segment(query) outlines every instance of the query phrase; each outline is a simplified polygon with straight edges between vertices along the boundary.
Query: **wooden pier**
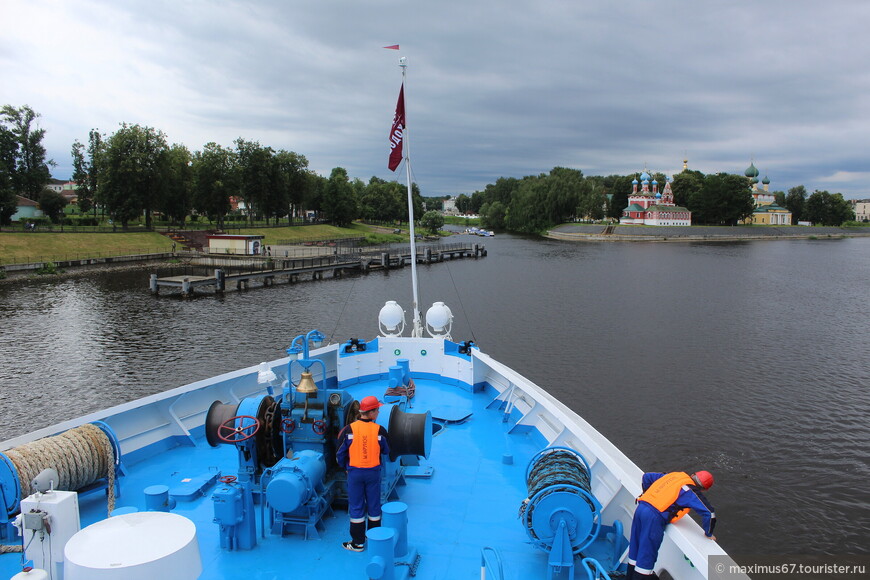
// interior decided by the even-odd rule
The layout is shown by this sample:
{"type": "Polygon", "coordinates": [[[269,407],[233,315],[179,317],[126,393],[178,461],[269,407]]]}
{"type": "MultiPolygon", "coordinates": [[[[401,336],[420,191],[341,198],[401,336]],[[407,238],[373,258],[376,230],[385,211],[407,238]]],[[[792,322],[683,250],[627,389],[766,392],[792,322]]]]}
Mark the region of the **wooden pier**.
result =
{"type": "MultiPolygon", "coordinates": [[[[401,250],[387,249],[361,251],[310,257],[283,257],[241,256],[206,254],[192,260],[200,265],[219,264],[227,268],[215,268],[214,275],[202,276],[184,274],[164,277],[151,273],[149,284],[150,291],[155,295],[159,294],[161,288],[180,288],[182,296],[191,296],[197,288],[214,287],[215,292],[221,293],[234,285],[236,290],[247,289],[251,280],[260,281],[263,287],[275,284],[277,278],[286,278],[287,283],[297,283],[302,276],[310,275],[312,280],[322,280],[325,272],[330,272],[333,278],[341,277],[346,270],[367,271],[400,268],[411,263],[410,248],[401,250]]],[[[429,264],[467,257],[486,257],[486,249],[481,244],[466,244],[423,245],[417,249],[417,263],[429,264]]]]}

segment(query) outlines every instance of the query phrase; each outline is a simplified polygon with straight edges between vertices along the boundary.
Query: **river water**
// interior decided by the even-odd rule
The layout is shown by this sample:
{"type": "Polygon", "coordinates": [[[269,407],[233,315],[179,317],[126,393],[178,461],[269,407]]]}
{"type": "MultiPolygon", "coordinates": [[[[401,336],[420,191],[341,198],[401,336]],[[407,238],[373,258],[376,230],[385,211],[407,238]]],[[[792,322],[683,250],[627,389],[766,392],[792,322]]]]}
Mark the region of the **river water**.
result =
{"type": "MultiPolygon", "coordinates": [[[[718,482],[708,495],[719,517],[716,533],[722,546],[732,554],[867,553],[870,520],[868,451],[870,447],[870,338],[867,304],[870,297],[870,238],[700,243],[571,243],[501,235],[483,240],[489,256],[419,267],[421,310],[440,299],[454,310],[454,339],[474,339],[483,349],[552,392],[608,437],[644,470],[711,470],[718,482]]],[[[99,273],[61,281],[33,280],[0,284],[0,379],[3,414],[0,439],[230,370],[281,357],[293,337],[316,327],[335,341],[376,336],[379,306],[393,298],[410,310],[410,268],[186,299],[148,294],[148,271],[99,273]]]]}

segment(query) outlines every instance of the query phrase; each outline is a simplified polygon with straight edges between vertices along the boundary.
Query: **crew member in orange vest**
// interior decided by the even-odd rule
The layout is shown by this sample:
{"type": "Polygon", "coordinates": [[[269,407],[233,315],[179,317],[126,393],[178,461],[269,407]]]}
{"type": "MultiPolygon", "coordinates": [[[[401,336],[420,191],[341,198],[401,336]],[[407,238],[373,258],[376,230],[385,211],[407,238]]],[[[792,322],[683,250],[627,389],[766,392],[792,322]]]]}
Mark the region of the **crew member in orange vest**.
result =
{"type": "Polygon", "coordinates": [[[708,490],[714,483],[713,475],[706,471],[698,471],[690,475],[684,472],[659,473],[655,472],[644,473],[642,481],[643,494],[637,498],[637,506],[632,523],[628,560],[627,580],[657,578],[654,568],[667,524],[677,521],[692,509],[702,516],[702,523],[705,534],[709,539],[714,540],[713,531],[716,522],[714,509],[700,490],[708,490]]]}
{"type": "Polygon", "coordinates": [[[351,540],[343,543],[343,547],[352,551],[359,552],[364,551],[367,516],[369,529],[380,526],[381,520],[381,455],[388,455],[390,451],[386,428],[376,423],[381,403],[375,396],[366,396],[360,402],[360,418],[346,426],[338,435],[337,463],[347,470],[348,508],[350,519],[350,530],[351,540]]]}

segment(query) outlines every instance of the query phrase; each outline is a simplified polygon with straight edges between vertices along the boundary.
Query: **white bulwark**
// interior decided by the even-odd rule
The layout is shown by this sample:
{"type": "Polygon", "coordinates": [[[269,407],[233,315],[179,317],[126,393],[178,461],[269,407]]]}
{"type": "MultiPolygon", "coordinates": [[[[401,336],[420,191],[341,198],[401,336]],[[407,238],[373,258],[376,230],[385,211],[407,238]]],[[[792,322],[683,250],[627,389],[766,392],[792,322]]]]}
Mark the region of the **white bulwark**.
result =
{"type": "Polygon", "coordinates": [[[691,226],[691,213],[687,208],[675,205],[669,181],[665,183],[664,191],[658,192],[658,181],[653,178],[650,184],[651,175],[645,170],[641,176],[641,190],[638,191],[639,180],[632,180],[633,190],[628,199],[629,205],[623,211],[619,224],[634,225],[673,226],[691,226]]]}

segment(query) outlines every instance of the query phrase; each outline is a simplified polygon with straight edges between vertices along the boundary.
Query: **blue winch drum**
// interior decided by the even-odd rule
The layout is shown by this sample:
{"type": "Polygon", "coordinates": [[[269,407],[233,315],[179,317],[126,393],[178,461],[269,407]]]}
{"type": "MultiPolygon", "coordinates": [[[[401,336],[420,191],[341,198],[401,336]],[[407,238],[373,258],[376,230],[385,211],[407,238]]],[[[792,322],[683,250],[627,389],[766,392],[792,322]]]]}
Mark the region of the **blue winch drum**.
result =
{"type": "Polygon", "coordinates": [[[428,458],[431,450],[432,436],[432,418],[430,410],[423,413],[406,413],[398,405],[386,404],[381,407],[381,412],[376,422],[386,428],[389,434],[390,452],[390,461],[395,461],[399,456],[410,455],[428,458]]]}
{"type": "Polygon", "coordinates": [[[560,526],[564,521],[571,543],[573,553],[577,554],[596,539],[601,527],[600,504],[591,493],[590,469],[585,459],[575,450],[565,447],[551,447],[541,451],[529,462],[526,472],[528,495],[520,507],[519,515],[533,544],[544,550],[550,550],[560,526]]]}

